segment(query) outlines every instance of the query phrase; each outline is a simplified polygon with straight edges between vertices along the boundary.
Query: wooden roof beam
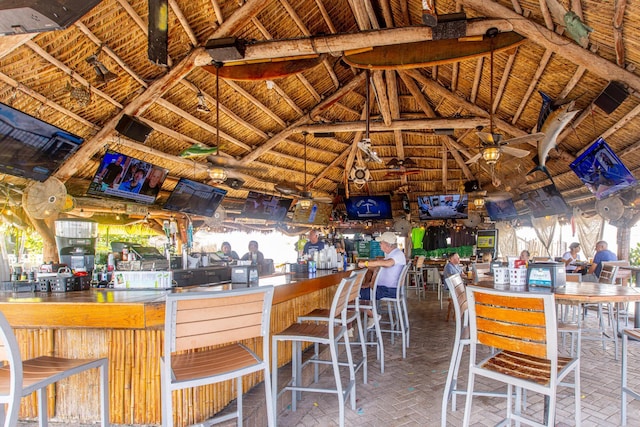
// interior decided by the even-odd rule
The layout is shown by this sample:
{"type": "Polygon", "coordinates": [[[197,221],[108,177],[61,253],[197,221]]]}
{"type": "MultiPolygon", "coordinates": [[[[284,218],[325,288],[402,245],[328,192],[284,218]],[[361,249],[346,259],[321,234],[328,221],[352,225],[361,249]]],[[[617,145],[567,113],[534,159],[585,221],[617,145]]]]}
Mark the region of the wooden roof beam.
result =
{"type": "MultiPolygon", "coordinates": [[[[433,29],[425,26],[415,26],[373,30],[362,30],[356,33],[321,35],[291,39],[259,41],[249,43],[246,47],[243,61],[256,61],[298,56],[315,55],[325,53],[335,55],[345,51],[356,50],[378,46],[384,46],[424,41],[433,39],[433,29]]],[[[467,23],[467,36],[484,35],[489,28],[494,27],[498,28],[501,32],[513,30],[513,24],[501,19],[486,19],[467,23]]],[[[196,65],[200,66],[211,64],[212,60],[208,53],[202,52],[196,60],[196,65]]]]}
{"type": "Polygon", "coordinates": [[[198,39],[193,31],[190,26],[187,20],[176,1],[177,0],[168,0],[169,5],[171,9],[180,23],[187,36],[190,40],[193,47],[195,47],[199,45],[198,39]]]}
{"type": "Polygon", "coordinates": [[[538,66],[534,75],[531,79],[529,86],[527,90],[523,96],[521,101],[511,121],[511,123],[515,125],[519,119],[526,105],[529,101],[533,92],[537,86],[546,67],[550,60],[552,56],[553,52],[549,50],[546,50],[543,55],[538,66]]]}
{"type": "Polygon", "coordinates": [[[490,17],[499,17],[505,19],[512,24],[515,31],[537,44],[558,54],[577,65],[583,65],[592,73],[607,81],[616,80],[625,82],[636,91],[640,91],[640,77],[589,51],[551,31],[542,26],[519,15],[496,2],[484,0],[460,0],[464,6],[490,17]]]}
{"type": "Polygon", "coordinates": [[[277,115],[270,109],[247,91],[240,86],[235,82],[231,80],[224,79],[225,83],[227,84],[251,103],[270,117],[277,123],[284,128],[287,124],[277,115]]]}
{"type": "Polygon", "coordinates": [[[613,29],[613,36],[616,55],[616,62],[619,67],[624,67],[626,59],[625,54],[623,31],[624,16],[627,0],[616,0],[614,6],[613,29]]]}
{"type": "MultiPolygon", "coordinates": [[[[489,126],[489,117],[470,117],[468,118],[439,118],[417,119],[402,119],[394,121],[388,126],[380,122],[375,122],[370,124],[370,132],[382,131],[386,132],[391,131],[409,129],[463,129],[474,128],[478,126],[489,126]]],[[[356,121],[352,122],[345,122],[325,124],[302,124],[292,129],[291,132],[347,132],[364,131],[366,128],[366,121],[356,121]]]]}

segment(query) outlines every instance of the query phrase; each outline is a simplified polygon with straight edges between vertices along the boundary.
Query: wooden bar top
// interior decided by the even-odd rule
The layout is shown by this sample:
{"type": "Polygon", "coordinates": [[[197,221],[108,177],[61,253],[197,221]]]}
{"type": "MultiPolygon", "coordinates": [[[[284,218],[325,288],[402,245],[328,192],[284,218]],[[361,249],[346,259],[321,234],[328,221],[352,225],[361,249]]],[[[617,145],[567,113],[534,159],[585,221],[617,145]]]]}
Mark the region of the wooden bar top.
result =
{"type": "MultiPolygon", "coordinates": [[[[168,293],[207,289],[220,290],[243,287],[248,285],[226,283],[207,286],[152,290],[97,289],[60,293],[21,292],[17,293],[8,292],[0,293],[0,309],[14,328],[26,327],[71,328],[145,329],[150,328],[161,328],[164,324],[164,301],[168,293]]],[[[260,278],[258,286],[275,285],[273,305],[337,284],[348,272],[334,272],[327,270],[317,271],[314,277],[287,273],[260,278]]]]}

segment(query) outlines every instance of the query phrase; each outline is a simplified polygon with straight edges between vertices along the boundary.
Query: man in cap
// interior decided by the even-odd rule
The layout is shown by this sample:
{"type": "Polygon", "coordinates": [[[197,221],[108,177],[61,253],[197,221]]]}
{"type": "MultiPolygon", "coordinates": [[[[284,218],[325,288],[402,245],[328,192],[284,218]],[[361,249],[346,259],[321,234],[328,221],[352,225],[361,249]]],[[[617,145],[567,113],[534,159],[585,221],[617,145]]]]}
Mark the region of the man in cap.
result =
{"type": "MultiPolygon", "coordinates": [[[[404,253],[397,246],[397,236],[392,232],[385,232],[375,239],[380,243],[380,248],[386,254],[383,260],[359,261],[358,268],[369,268],[380,267],[378,273],[378,285],[376,295],[376,300],[383,298],[395,298],[399,278],[403,269],[406,264],[406,259],[404,253]]],[[[371,300],[371,288],[362,288],[360,295],[361,299],[366,300],[371,300]]],[[[375,321],[371,316],[366,324],[368,329],[374,326],[375,321]]]]}

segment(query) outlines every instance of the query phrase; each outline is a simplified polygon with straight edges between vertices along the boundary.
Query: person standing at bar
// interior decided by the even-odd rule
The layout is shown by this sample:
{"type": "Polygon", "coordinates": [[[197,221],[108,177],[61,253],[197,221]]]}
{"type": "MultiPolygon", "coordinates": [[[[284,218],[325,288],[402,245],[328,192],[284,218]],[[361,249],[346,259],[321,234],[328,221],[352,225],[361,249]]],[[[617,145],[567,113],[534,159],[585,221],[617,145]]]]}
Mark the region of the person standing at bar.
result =
{"type": "Polygon", "coordinates": [[[303,254],[312,256],[314,252],[318,252],[324,249],[325,246],[324,242],[320,241],[318,234],[316,230],[311,230],[309,233],[309,239],[306,243],[303,249],[303,254]]]}

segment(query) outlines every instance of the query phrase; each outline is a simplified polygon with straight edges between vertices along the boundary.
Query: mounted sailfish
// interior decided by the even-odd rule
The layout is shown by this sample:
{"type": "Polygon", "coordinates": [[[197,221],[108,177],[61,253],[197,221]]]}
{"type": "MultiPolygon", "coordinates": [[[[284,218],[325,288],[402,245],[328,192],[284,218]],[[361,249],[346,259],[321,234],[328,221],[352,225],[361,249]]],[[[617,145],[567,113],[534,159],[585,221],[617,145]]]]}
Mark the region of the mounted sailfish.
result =
{"type": "Polygon", "coordinates": [[[546,160],[550,151],[557,146],[557,138],[566,125],[575,117],[579,110],[573,110],[575,102],[574,100],[565,103],[559,104],[543,92],[539,91],[543,101],[538,120],[538,131],[544,133],[544,138],[538,142],[537,153],[533,160],[537,165],[527,174],[531,174],[537,171],[542,171],[554,182],[546,166],[546,160]]]}

